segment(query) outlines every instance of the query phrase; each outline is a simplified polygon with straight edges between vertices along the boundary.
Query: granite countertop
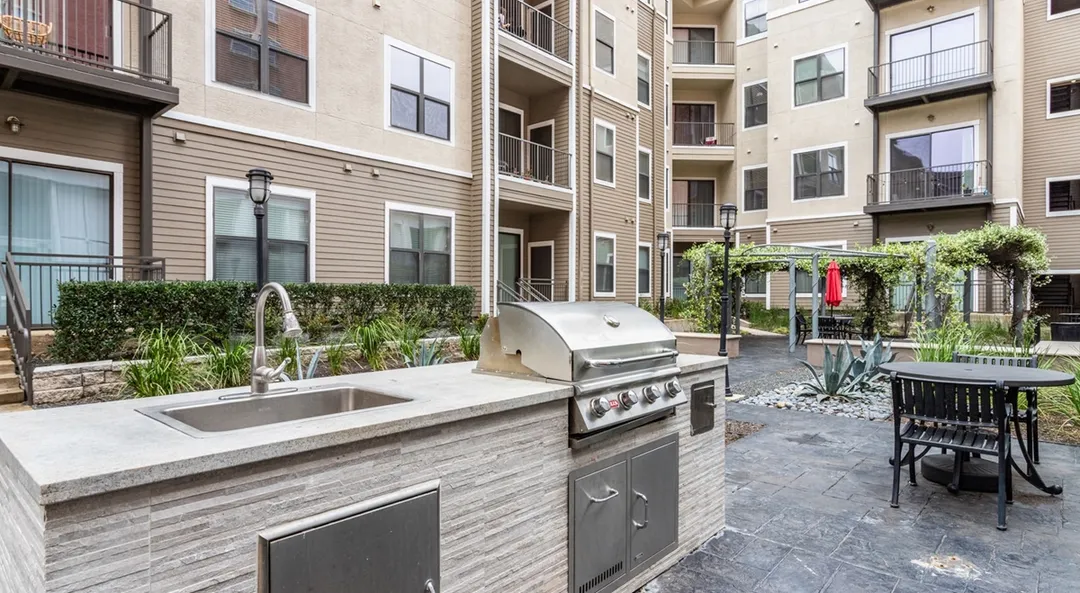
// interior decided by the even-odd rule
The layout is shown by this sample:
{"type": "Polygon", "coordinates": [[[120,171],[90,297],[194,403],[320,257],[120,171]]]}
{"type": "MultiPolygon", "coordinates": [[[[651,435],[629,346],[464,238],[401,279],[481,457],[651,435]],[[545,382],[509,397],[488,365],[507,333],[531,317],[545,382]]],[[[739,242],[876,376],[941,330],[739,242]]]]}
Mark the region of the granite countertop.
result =
{"type": "MultiPolygon", "coordinates": [[[[206,472],[522,408],[572,397],[571,387],[541,381],[474,373],[475,362],[322,378],[291,383],[292,387],[304,388],[344,384],[413,400],[406,403],[217,434],[203,438],[192,437],[135,411],[151,407],[202,402],[244,388],[200,392],[147,399],[117,401],[0,415],[0,470],[10,474],[45,505],[206,472]]],[[[727,364],[725,360],[714,356],[679,355],[678,363],[685,374],[727,364]]]]}

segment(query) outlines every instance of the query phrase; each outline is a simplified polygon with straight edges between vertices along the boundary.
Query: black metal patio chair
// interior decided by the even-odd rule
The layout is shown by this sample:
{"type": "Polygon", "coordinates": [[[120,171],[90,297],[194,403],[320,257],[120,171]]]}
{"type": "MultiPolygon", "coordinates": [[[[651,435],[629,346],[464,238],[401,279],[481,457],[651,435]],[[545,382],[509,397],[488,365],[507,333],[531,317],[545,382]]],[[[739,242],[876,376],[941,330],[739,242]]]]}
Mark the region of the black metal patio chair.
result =
{"type": "Polygon", "coordinates": [[[796,314],[796,344],[803,344],[811,332],[811,328],[803,314],[797,311],[796,314]]]}
{"type": "Polygon", "coordinates": [[[953,479],[950,490],[958,490],[963,453],[998,457],[998,530],[1006,530],[1006,504],[1012,503],[1011,440],[1009,433],[1009,421],[1012,413],[1008,406],[1006,390],[1002,384],[979,382],[935,382],[907,377],[894,372],[891,376],[894,426],[894,453],[893,476],[891,506],[898,509],[901,465],[908,465],[910,483],[916,486],[915,463],[931,449],[939,448],[956,452],[953,479]],[[904,443],[908,445],[908,455],[902,456],[904,443]],[[917,455],[916,446],[926,447],[917,455]]]}
{"type": "MultiPolygon", "coordinates": [[[[1024,394],[1027,402],[1026,410],[1013,409],[1013,419],[1025,425],[1026,433],[1027,449],[1034,464],[1039,464],[1038,396],[1038,390],[1032,387],[1019,389],[1020,393],[1024,394]]],[[[953,362],[971,364],[985,364],[1003,366],[1027,368],[1039,368],[1038,357],[1034,355],[1027,357],[1014,357],[962,354],[953,352],[953,362]]],[[[1029,466],[1028,471],[1032,471],[1029,466]]]]}

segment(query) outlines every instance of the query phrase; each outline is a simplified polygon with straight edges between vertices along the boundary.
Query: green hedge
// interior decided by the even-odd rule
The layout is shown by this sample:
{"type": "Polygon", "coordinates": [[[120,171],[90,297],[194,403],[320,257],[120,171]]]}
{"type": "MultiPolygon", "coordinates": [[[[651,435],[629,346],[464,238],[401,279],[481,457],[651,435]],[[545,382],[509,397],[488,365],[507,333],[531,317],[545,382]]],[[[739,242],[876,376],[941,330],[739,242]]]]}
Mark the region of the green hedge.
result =
{"type": "MultiPolygon", "coordinates": [[[[144,331],[160,327],[181,328],[219,343],[232,336],[253,333],[255,283],[223,281],[171,281],[167,282],[68,282],[60,285],[58,303],[53,315],[56,336],[49,354],[61,362],[80,362],[121,357],[130,351],[132,339],[144,331]]],[[[285,285],[298,318],[312,340],[319,340],[332,330],[351,328],[385,316],[400,315],[428,327],[454,330],[471,320],[475,301],[475,291],[471,286],[301,283],[285,285]]],[[[276,297],[270,297],[267,332],[274,332],[280,325],[273,320],[281,315],[276,297]]]]}

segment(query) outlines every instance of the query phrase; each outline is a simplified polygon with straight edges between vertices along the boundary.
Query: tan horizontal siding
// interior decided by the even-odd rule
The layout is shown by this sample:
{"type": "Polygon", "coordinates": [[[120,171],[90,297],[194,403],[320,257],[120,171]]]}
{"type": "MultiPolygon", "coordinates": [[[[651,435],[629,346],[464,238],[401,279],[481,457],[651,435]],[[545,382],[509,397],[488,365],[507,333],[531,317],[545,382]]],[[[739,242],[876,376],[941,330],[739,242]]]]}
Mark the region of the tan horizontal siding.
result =
{"type": "Polygon", "coordinates": [[[123,256],[136,256],[140,254],[140,122],[138,117],[7,91],[0,91],[0,120],[16,115],[24,125],[19,134],[11,134],[5,127],[0,145],[53,154],[117,163],[123,165],[123,179],[114,181],[123,184],[123,256]]]}
{"type": "Polygon", "coordinates": [[[1077,239],[1078,217],[1047,217],[1046,194],[1046,178],[1080,174],[1080,117],[1046,118],[1047,80],[1080,74],[1080,53],[1076,49],[1080,34],[1080,21],[1076,16],[1047,21],[1047,0],[1024,3],[1024,86],[1023,207],[1025,224],[1039,228],[1047,235],[1053,269],[1080,269],[1080,243],[1077,239]]]}
{"type": "MultiPolygon", "coordinates": [[[[954,233],[965,230],[980,228],[987,220],[987,213],[984,207],[954,209],[915,213],[881,215],[879,225],[879,238],[882,242],[889,238],[920,237],[942,233],[954,233]]],[[[1005,223],[1008,223],[1008,208],[998,208],[1005,212],[1005,223]]]]}
{"type": "Polygon", "coordinates": [[[315,279],[324,282],[383,282],[385,277],[385,202],[392,201],[455,211],[455,281],[460,284],[475,284],[478,280],[472,264],[477,258],[475,245],[466,238],[479,233],[474,218],[470,213],[470,180],[461,177],[367,159],[169,120],[161,120],[155,127],[154,255],[167,258],[169,277],[179,279],[201,279],[206,277],[206,177],[211,176],[243,180],[247,170],[254,166],[266,167],[275,175],[274,184],[312,190],[316,193],[315,224],[315,279]],[[184,131],[187,139],[184,143],[173,142],[173,132],[184,131]],[[353,165],[351,174],[343,170],[344,162],[353,165]]]}

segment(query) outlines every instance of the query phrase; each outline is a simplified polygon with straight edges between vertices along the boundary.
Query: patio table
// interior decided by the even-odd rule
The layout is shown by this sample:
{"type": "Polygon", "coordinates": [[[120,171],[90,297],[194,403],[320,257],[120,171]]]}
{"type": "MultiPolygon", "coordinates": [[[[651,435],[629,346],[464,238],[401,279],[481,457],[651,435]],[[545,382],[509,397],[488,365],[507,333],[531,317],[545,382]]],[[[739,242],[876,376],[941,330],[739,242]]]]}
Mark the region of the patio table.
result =
{"type": "MultiPolygon", "coordinates": [[[[971,382],[975,381],[1000,382],[1007,388],[1007,401],[1016,409],[1019,389],[1070,385],[1076,381],[1074,376],[1065,372],[1033,368],[957,363],[902,362],[882,364],[880,368],[885,375],[894,372],[910,377],[928,381],[951,382],[971,382]]],[[[987,492],[997,492],[997,462],[985,459],[965,457],[961,466],[960,489],[987,492]]],[[[944,454],[923,456],[921,471],[924,478],[940,484],[950,484],[955,464],[953,455],[944,454]]],[[[1031,459],[1023,439],[1017,438],[1016,442],[1030,471],[1023,471],[1013,456],[1012,464],[1017,473],[1037,488],[1050,494],[1061,494],[1062,488],[1058,485],[1047,485],[1039,475],[1031,459]]],[[[1019,434],[1020,427],[1019,420],[1013,415],[1014,430],[1019,434]]]]}

